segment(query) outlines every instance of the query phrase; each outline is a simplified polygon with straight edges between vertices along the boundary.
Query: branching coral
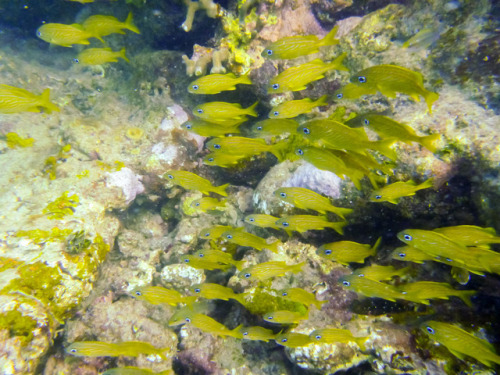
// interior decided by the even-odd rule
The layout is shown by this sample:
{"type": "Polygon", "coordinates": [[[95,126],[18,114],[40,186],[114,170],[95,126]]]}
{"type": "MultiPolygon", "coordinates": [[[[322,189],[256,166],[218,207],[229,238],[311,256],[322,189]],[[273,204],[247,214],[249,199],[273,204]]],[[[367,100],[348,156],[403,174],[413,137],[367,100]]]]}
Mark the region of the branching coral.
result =
{"type": "Polygon", "coordinates": [[[181,56],[186,66],[186,73],[190,76],[196,75],[197,76],[204,75],[206,72],[208,64],[212,61],[212,66],[211,73],[225,73],[226,71],[222,64],[225,61],[229,58],[229,52],[228,48],[224,46],[217,50],[207,47],[205,47],[195,44],[193,48],[193,54],[190,60],[186,55],[181,56]]]}
{"type": "Polygon", "coordinates": [[[215,3],[211,0],[201,0],[197,1],[189,0],[184,0],[184,2],[188,8],[185,22],[181,26],[182,29],[187,32],[191,30],[195,14],[197,10],[201,9],[205,9],[208,17],[213,18],[222,16],[224,12],[219,4],[215,3]]]}

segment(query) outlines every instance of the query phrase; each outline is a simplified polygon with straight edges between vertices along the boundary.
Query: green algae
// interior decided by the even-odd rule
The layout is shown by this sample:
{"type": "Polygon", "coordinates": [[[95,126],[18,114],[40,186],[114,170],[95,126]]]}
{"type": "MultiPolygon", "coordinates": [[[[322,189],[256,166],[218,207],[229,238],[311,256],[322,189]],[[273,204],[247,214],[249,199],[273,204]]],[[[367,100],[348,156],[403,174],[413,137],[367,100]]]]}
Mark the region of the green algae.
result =
{"type": "Polygon", "coordinates": [[[266,285],[261,283],[259,286],[252,290],[246,298],[245,308],[251,313],[259,316],[272,311],[286,310],[303,314],[307,313],[307,308],[302,304],[285,299],[279,296],[277,291],[266,285]]]}
{"type": "Polygon", "coordinates": [[[82,230],[73,232],[67,237],[66,242],[66,246],[65,250],[70,254],[78,254],[89,249],[92,244],[92,241],[86,238],[86,233],[82,230]]]}
{"type": "Polygon", "coordinates": [[[0,330],[8,330],[10,337],[19,337],[23,346],[28,344],[32,340],[33,336],[33,331],[37,326],[37,322],[33,318],[24,315],[17,310],[12,310],[5,313],[0,314],[0,330]]]}
{"type": "Polygon", "coordinates": [[[67,144],[60,149],[57,155],[48,157],[45,162],[42,172],[43,174],[48,176],[50,180],[55,180],[57,177],[57,165],[62,162],[68,157],[71,150],[71,145],[67,144]]]}
{"type": "Polygon", "coordinates": [[[67,237],[72,233],[72,229],[60,229],[57,227],[53,227],[50,231],[48,230],[35,229],[31,230],[20,230],[15,233],[15,237],[26,237],[32,240],[33,243],[42,244],[48,242],[62,242],[66,241],[67,237]]]}
{"type": "Polygon", "coordinates": [[[23,138],[16,133],[12,132],[8,132],[10,133],[5,134],[5,139],[8,147],[12,149],[14,149],[18,147],[23,148],[32,147],[35,140],[32,138],[23,138]]]}
{"type": "Polygon", "coordinates": [[[47,215],[47,218],[53,220],[61,220],[66,216],[75,214],[73,208],[79,205],[79,197],[75,194],[68,196],[68,192],[66,190],[62,195],[53,201],[49,202],[42,212],[47,215]]]}

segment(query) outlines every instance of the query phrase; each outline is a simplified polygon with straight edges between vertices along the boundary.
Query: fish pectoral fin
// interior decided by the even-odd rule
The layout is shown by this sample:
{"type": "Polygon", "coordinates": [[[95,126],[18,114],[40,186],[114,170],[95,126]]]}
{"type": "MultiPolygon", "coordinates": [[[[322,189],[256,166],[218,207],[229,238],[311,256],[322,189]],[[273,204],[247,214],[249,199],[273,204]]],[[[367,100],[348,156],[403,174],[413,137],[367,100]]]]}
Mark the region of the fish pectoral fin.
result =
{"type": "Polygon", "coordinates": [[[299,91],[307,89],[307,86],[300,86],[302,87],[297,87],[290,90],[292,91],[299,91]]]}
{"type": "Polygon", "coordinates": [[[455,350],[453,350],[448,348],[449,351],[455,356],[462,360],[465,360],[465,356],[464,354],[459,352],[455,350]]]}
{"type": "Polygon", "coordinates": [[[395,91],[389,89],[382,86],[383,87],[378,87],[378,90],[385,96],[389,98],[396,98],[397,94],[395,91]]]}
{"type": "Polygon", "coordinates": [[[388,199],[387,202],[394,204],[398,204],[399,203],[399,199],[388,199]]]}

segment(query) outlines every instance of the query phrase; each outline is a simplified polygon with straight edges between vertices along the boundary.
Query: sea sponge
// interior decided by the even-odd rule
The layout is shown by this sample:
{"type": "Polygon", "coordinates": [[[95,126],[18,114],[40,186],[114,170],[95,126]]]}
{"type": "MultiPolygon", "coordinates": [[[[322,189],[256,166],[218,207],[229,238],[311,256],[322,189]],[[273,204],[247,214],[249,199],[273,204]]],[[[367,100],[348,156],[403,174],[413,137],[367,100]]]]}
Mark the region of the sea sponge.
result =
{"type": "Polygon", "coordinates": [[[189,0],[184,0],[184,3],[188,6],[187,12],[186,19],[181,26],[182,29],[187,32],[191,30],[195,14],[197,10],[201,9],[205,9],[208,17],[212,18],[221,17],[224,13],[223,9],[221,8],[219,4],[215,3],[211,0],[201,0],[197,1],[189,0]]]}

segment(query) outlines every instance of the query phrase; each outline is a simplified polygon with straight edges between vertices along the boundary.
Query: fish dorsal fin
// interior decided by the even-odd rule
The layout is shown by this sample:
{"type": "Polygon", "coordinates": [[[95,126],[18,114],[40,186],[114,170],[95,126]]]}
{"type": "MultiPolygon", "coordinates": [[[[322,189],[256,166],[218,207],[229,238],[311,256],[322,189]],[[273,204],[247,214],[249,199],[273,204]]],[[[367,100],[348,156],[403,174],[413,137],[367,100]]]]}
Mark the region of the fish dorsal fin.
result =
{"type": "Polygon", "coordinates": [[[418,185],[414,182],[416,181],[410,180],[408,180],[406,183],[408,185],[415,186],[418,185]]]}
{"type": "Polygon", "coordinates": [[[82,25],[75,23],[70,25],[71,26],[78,29],[83,31],[84,29],[82,25]]]}
{"type": "Polygon", "coordinates": [[[325,64],[324,61],[319,58],[317,58],[313,60],[309,63],[312,64],[323,64],[321,65],[325,64]]]}

